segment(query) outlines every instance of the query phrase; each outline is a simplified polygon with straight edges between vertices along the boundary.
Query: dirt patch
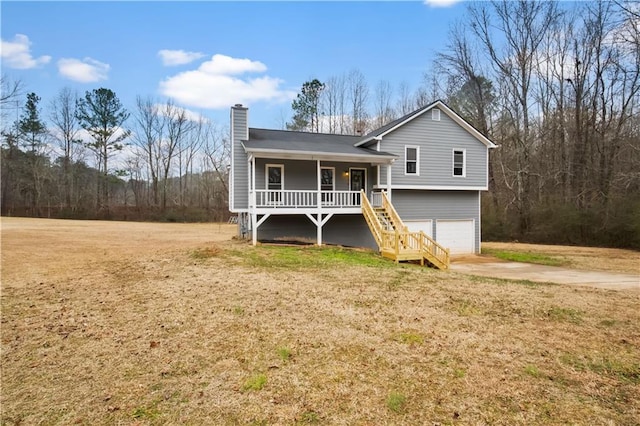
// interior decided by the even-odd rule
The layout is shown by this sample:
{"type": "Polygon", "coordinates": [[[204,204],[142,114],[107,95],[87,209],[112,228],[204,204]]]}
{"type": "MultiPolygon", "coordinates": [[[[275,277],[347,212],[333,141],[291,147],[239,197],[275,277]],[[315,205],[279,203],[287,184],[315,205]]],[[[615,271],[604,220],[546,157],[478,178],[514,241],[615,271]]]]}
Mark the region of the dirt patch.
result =
{"type": "Polygon", "coordinates": [[[232,240],[235,225],[86,222],[2,218],[1,365],[0,424],[514,424],[600,424],[638,424],[640,402],[640,311],[636,292],[610,291],[488,279],[406,265],[373,263],[369,266],[350,265],[337,256],[306,265],[295,262],[295,248],[256,247],[232,240]]]}

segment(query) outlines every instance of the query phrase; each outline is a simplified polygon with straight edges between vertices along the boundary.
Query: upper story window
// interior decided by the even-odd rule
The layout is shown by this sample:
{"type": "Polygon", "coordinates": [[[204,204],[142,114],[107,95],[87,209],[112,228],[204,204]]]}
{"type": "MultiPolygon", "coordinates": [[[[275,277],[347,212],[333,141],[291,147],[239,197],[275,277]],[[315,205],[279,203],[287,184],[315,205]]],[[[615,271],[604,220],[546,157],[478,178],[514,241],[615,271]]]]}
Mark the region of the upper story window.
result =
{"type": "Polygon", "coordinates": [[[461,149],[453,149],[453,177],[466,177],[466,154],[465,150],[461,149]]]}
{"type": "Polygon", "coordinates": [[[405,146],[405,175],[419,175],[419,147],[415,146],[405,146]]]}
{"type": "Polygon", "coordinates": [[[433,109],[432,110],[432,120],[435,121],[440,121],[440,110],[436,108],[435,108],[433,109]]]}

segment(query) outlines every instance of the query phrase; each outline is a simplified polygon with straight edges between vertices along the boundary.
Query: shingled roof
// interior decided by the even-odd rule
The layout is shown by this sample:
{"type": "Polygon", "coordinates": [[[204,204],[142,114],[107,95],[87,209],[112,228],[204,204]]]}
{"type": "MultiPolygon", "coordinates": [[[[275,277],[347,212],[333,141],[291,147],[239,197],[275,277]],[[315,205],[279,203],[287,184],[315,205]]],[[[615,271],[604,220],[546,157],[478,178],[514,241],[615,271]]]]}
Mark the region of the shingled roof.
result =
{"type": "Polygon", "coordinates": [[[320,156],[324,155],[337,157],[366,159],[372,161],[386,161],[398,158],[393,154],[377,151],[367,148],[354,146],[362,137],[355,136],[319,133],[314,133],[278,130],[249,128],[249,139],[243,142],[246,152],[273,153],[286,153],[302,155],[313,155],[320,156]]]}

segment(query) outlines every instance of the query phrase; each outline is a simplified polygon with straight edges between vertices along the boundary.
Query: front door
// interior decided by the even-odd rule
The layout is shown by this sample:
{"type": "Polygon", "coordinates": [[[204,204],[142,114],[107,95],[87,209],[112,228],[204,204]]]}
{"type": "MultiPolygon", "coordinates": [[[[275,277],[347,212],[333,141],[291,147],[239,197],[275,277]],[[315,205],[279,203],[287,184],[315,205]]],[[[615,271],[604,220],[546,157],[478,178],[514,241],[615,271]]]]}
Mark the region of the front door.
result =
{"type": "MultiPolygon", "coordinates": [[[[350,171],[350,191],[357,191],[366,190],[366,169],[356,169],[352,168],[350,171]]],[[[360,193],[353,195],[353,205],[360,206],[360,193]]]]}

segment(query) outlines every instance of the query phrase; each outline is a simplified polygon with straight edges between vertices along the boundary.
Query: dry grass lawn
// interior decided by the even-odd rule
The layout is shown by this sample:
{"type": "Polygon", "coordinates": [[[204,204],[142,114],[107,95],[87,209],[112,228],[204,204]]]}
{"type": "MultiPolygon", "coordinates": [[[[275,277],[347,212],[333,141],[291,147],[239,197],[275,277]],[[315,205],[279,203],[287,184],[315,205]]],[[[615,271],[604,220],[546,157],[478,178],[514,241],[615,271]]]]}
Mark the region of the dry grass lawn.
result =
{"type": "Polygon", "coordinates": [[[1,363],[1,424],[229,424],[324,424],[347,425],[481,424],[526,425],[539,424],[640,425],[640,306],[639,293],[468,277],[409,265],[397,266],[370,253],[333,249],[251,246],[231,239],[234,226],[213,224],[159,224],[2,218],[1,363]]]}

